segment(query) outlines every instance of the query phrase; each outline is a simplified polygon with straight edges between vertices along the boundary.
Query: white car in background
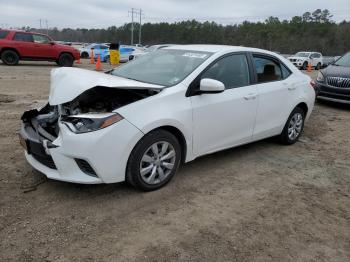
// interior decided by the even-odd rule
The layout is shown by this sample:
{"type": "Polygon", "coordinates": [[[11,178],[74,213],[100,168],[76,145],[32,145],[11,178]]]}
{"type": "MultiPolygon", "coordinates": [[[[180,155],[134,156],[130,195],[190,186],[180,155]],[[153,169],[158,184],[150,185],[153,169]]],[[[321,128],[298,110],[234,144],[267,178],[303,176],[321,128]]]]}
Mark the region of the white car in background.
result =
{"type": "Polygon", "coordinates": [[[142,190],[154,190],[163,186],[173,178],[180,164],[191,161],[200,156],[277,135],[283,144],[292,144],[297,141],[303,130],[304,124],[311,114],[314,104],[315,92],[310,83],[311,78],[302,73],[283,57],[268,51],[253,48],[212,45],[184,45],[167,47],[140,57],[131,63],[124,64],[106,73],[92,71],[76,68],[62,68],[52,70],[50,94],[48,104],[42,108],[28,111],[23,114],[20,140],[25,150],[26,159],[33,167],[52,179],[78,183],[112,183],[126,181],[142,190]]]}
{"type": "Polygon", "coordinates": [[[151,53],[166,47],[173,46],[169,44],[162,44],[160,45],[153,45],[147,48],[140,49],[135,51],[129,58],[131,59],[129,60],[137,59],[139,57],[144,55],[148,53],[151,53]]]}
{"type": "Polygon", "coordinates": [[[305,70],[306,70],[309,63],[311,64],[311,66],[317,70],[321,69],[323,65],[323,58],[321,53],[317,52],[299,52],[292,56],[288,57],[288,60],[294,64],[294,65],[300,69],[305,70]]]}
{"type": "Polygon", "coordinates": [[[173,46],[173,44],[161,44],[157,45],[152,45],[148,47],[147,47],[145,51],[148,52],[153,52],[166,47],[173,46]]]}
{"type": "Polygon", "coordinates": [[[129,56],[128,59],[129,60],[137,59],[137,58],[146,54],[147,54],[147,53],[144,48],[141,48],[133,46],[133,50],[129,56]]]}
{"type": "Polygon", "coordinates": [[[91,50],[92,48],[95,56],[101,53],[102,52],[104,52],[109,49],[109,46],[104,44],[91,44],[84,47],[80,48],[79,47],[80,57],[83,58],[90,58],[91,50]]]}

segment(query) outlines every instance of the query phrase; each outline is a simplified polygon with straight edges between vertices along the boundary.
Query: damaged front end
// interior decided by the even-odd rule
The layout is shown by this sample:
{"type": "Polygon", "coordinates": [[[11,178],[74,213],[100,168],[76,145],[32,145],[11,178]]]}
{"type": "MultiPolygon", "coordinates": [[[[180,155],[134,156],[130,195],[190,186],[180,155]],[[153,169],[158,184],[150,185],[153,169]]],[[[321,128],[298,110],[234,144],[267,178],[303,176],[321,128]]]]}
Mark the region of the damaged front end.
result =
{"type": "Polygon", "coordinates": [[[40,109],[34,109],[24,112],[21,118],[22,122],[21,130],[19,135],[21,144],[25,149],[27,154],[30,154],[36,160],[42,164],[52,169],[56,169],[56,165],[50,155],[48,149],[57,147],[52,143],[57,137],[59,133],[58,122],[59,117],[58,110],[58,106],[51,106],[48,104],[40,109]]]}
{"type": "Polygon", "coordinates": [[[114,111],[119,108],[156,94],[159,93],[159,90],[139,89],[123,89],[103,87],[96,87],[86,91],[72,101],[61,105],[59,108],[61,120],[73,133],[81,133],[95,131],[107,127],[120,121],[124,118],[114,111]]]}
{"type": "Polygon", "coordinates": [[[56,105],[46,104],[43,108],[26,111],[22,116],[22,125],[20,133],[20,140],[21,144],[25,149],[27,154],[31,155],[33,158],[50,169],[56,169],[56,166],[50,154],[50,149],[59,147],[61,143],[56,143],[60,135],[60,124],[66,126],[72,133],[79,134],[95,131],[105,128],[122,120],[122,116],[114,111],[119,108],[154,95],[160,92],[160,89],[139,89],[133,88],[131,89],[96,86],[83,92],[71,101],[56,105]]]}

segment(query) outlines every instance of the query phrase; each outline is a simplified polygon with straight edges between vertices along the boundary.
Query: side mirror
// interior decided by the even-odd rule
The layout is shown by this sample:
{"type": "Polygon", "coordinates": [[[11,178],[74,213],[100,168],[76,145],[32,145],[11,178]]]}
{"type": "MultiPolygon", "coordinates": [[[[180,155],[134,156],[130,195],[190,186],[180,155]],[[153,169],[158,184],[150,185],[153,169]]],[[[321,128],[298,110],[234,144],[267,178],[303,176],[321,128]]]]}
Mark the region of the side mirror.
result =
{"type": "Polygon", "coordinates": [[[50,45],[54,45],[57,44],[53,41],[50,41],[49,43],[50,45]]]}
{"type": "Polygon", "coordinates": [[[221,82],[213,79],[205,78],[200,81],[200,92],[203,93],[219,93],[224,91],[225,89],[225,85],[221,82]]]}

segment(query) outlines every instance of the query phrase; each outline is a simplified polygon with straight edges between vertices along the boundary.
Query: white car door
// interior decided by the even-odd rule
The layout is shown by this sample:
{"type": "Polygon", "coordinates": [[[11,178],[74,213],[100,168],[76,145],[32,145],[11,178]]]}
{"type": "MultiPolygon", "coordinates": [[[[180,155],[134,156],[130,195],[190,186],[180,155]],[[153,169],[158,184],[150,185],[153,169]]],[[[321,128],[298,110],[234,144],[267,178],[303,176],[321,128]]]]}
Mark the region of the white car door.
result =
{"type": "Polygon", "coordinates": [[[220,150],[251,141],[257,106],[257,87],[250,85],[251,80],[249,72],[248,60],[246,54],[239,54],[231,54],[220,59],[215,62],[205,70],[201,76],[195,81],[197,90],[199,90],[199,80],[205,78],[214,79],[222,82],[225,86],[225,91],[221,93],[196,94],[190,97],[193,109],[193,151],[196,156],[220,150]]]}
{"type": "Polygon", "coordinates": [[[295,96],[297,87],[294,82],[292,77],[289,78],[291,72],[284,65],[280,63],[278,59],[273,57],[257,54],[253,54],[253,63],[255,67],[257,83],[256,87],[257,89],[259,100],[255,124],[253,139],[257,140],[279,134],[282,130],[292,109],[292,105],[294,102],[293,95],[295,96]]]}

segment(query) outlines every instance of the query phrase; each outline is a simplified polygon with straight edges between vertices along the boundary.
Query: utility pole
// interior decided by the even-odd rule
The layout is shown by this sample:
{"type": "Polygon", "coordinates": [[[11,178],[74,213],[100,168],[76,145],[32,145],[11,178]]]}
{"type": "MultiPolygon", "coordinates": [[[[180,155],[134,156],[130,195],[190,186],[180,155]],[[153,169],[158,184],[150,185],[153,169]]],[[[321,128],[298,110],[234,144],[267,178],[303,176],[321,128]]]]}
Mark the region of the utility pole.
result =
{"type": "Polygon", "coordinates": [[[132,17],[131,30],[131,45],[133,45],[133,38],[134,24],[134,9],[133,7],[131,13],[132,17]]]}
{"type": "Polygon", "coordinates": [[[40,26],[40,30],[42,30],[42,22],[41,21],[43,20],[39,19],[40,26]]]}
{"type": "Polygon", "coordinates": [[[46,33],[48,36],[48,20],[45,20],[46,24],[46,33]]]}
{"type": "Polygon", "coordinates": [[[139,44],[141,44],[141,36],[142,32],[141,34],[142,26],[142,19],[141,21],[142,17],[141,19],[142,15],[142,11],[140,8],[139,17],[139,44]]]}

